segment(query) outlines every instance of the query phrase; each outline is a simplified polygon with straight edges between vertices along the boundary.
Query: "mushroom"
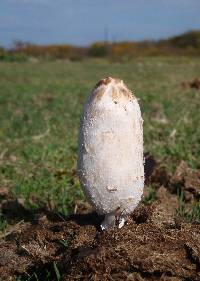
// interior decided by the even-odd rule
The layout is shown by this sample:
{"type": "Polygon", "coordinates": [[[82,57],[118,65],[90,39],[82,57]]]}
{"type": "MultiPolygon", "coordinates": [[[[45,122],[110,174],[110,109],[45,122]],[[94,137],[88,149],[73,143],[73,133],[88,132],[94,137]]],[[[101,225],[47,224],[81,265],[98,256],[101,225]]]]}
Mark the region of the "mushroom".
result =
{"type": "Polygon", "coordinates": [[[105,218],[100,228],[104,229],[115,226],[122,227],[127,217],[136,207],[141,199],[143,193],[144,181],[143,139],[143,121],[137,99],[121,80],[108,77],[99,81],[88,98],[84,106],[79,132],[78,151],[78,173],[81,186],[87,199],[98,214],[105,215],[105,218]]]}

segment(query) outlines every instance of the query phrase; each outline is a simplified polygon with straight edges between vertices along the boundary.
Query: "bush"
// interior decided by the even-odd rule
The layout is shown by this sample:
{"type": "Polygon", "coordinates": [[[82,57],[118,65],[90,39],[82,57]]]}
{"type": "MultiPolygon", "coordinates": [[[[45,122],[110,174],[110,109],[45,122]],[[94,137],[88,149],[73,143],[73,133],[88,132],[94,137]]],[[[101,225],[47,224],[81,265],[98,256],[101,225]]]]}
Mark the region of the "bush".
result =
{"type": "Polygon", "coordinates": [[[0,61],[11,62],[23,62],[27,60],[27,56],[25,54],[21,53],[17,53],[6,51],[8,52],[4,51],[6,52],[0,52],[0,61]]]}
{"type": "Polygon", "coordinates": [[[105,43],[99,42],[97,42],[93,44],[89,47],[89,55],[95,57],[106,57],[104,56],[108,55],[107,46],[106,47],[105,43]]]}
{"type": "Polygon", "coordinates": [[[192,31],[194,32],[189,32],[175,37],[169,40],[172,45],[179,48],[185,48],[192,47],[196,49],[200,50],[200,31],[192,31]]]}

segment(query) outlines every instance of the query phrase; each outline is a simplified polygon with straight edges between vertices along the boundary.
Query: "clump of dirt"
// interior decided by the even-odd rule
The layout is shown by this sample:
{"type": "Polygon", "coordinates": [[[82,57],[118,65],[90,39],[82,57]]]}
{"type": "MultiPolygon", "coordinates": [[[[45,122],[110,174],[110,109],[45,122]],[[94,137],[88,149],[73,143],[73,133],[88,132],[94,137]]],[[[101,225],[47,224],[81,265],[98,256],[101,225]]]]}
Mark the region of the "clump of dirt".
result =
{"type": "Polygon", "coordinates": [[[185,89],[192,88],[196,89],[200,89],[200,78],[195,78],[194,80],[190,81],[186,81],[182,82],[182,87],[185,89]]]}
{"type": "Polygon", "coordinates": [[[184,194],[186,201],[190,201],[192,198],[199,199],[200,197],[200,170],[196,170],[196,171],[188,167],[187,163],[183,161],[182,161],[177,168],[176,171],[171,180],[171,184],[170,189],[173,192],[177,192],[178,189],[181,189],[184,193],[184,194]]]}
{"type": "Polygon", "coordinates": [[[5,234],[4,238],[0,240],[0,280],[15,280],[20,276],[21,280],[121,280],[166,280],[200,280],[200,225],[196,223],[188,223],[177,216],[176,211],[178,204],[176,193],[177,188],[189,193],[196,198],[199,193],[199,171],[192,170],[183,162],[178,166],[174,175],[170,175],[152,156],[146,156],[146,166],[151,172],[147,175],[146,190],[151,182],[156,187],[155,198],[153,204],[142,203],[138,206],[122,229],[112,228],[102,232],[99,227],[103,218],[92,212],[87,204],[77,203],[76,213],[66,218],[61,215],[45,210],[38,210],[33,213],[27,210],[18,202],[11,198],[2,202],[2,213],[6,216],[15,217],[19,220],[25,218],[20,223],[20,227],[15,226],[5,234]],[[18,210],[16,215],[14,209],[18,210]],[[13,210],[10,214],[9,209],[13,210]]]}
{"type": "Polygon", "coordinates": [[[155,160],[154,157],[148,154],[146,155],[145,156],[145,185],[153,184],[154,186],[158,188],[163,185],[166,187],[168,187],[171,179],[171,174],[167,171],[165,167],[155,160]]]}

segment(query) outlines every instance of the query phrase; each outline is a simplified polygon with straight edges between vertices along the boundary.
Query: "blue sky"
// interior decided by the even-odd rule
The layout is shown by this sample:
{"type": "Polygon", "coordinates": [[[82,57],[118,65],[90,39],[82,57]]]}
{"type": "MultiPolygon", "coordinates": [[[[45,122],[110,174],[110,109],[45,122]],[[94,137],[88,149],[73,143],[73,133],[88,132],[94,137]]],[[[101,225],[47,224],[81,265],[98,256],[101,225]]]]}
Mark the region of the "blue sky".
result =
{"type": "Polygon", "coordinates": [[[70,43],[78,45],[86,45],[98,40],[104,40],[106,36],[108,39],[117,41],[126,40],[157,39],[164,38],[190,30],[196,29],[200,29],[200,0],[0,0],[0,45],[7,46],[11,46],[13,40],[21,40],[39,44],[60,43],[70,43]]]}

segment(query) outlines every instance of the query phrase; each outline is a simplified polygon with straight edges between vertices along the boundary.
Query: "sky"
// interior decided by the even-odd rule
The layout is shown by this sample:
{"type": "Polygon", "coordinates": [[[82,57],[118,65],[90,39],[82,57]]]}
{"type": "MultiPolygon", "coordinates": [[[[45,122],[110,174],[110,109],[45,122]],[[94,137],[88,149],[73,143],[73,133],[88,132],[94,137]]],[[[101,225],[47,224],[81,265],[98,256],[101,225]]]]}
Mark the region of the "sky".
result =
{"type": "Polygon", "coordinates": [[[95,41],[102,40],[118,41],[127,40],[135,40],[168,38],[168,37],[182,33],[186,31],[200,29],[200,0],[0,0],[0,46],[10,47],[14,41],[19,40],[39,44],[58,44],[67,43],[81,46],[85,46],[95,41]]]}

